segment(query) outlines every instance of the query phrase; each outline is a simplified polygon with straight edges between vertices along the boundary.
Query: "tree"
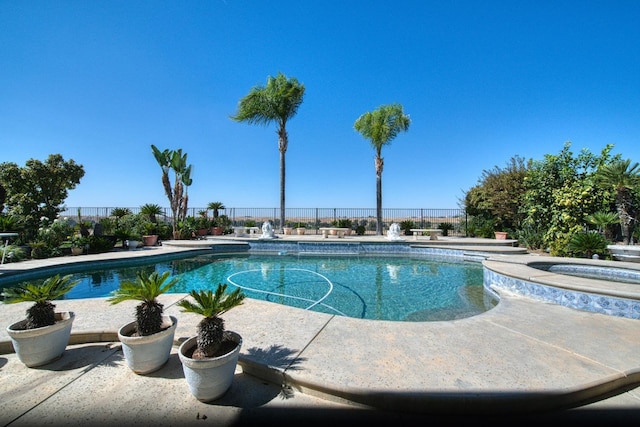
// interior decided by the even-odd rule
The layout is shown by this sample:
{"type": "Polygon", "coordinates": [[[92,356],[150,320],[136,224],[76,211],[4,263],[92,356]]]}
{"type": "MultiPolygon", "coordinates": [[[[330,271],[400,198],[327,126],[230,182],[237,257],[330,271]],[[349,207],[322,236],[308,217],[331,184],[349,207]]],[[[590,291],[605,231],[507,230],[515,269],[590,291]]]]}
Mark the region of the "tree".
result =
{"type": "Polygon", "coordinates": [[[625,160],[618,160],[602,166],[597,172],[596,181],[599,184],[611,188],[615,192],[616,204],[622,232],[623,244],[628,245],[633,232],[636,209],[634,205],[633,190],[640,186],[640,170],[637,162],[632,165],[630,159],[625,160]]]}
{"type": "Polygon", "coordinates": [[[207,205],[207,209],[209,209],[213,211],[213,217],[218,219],[219,215],[219,210],[225,209],[224,203],[220,202],[211,202],[207,205]]]}
{"type": "Polygon", "coordinates": [[[571,143],[567,141],[558,155],[546,154],[543,161],[533,161],[525,181],[525,193],[523,197],[523,209],[527,214],[523,225],[530,227],[544,226],[546,230],[544,236],[544,247],[549,248],[552,255],[569,256],[567,249],[569,240],[573,234],[584,230],[588,215],[601,211],[608,211],[613,201],[611,194],[595,184],[595,173],[604,165],[612,162],[611,152],[613,145],[606,145],[599,156],[584,148],[579,154],[574,156],[570,149],[571,143]]]}
{"type": "Polygon", "coordinates": [[[384,160],[381,156],[381,151],[383,146],[389,144],[397,136],[399,132],[408,130],[410,124],[410,120],[409,116],[404,114],[402,105],[398,104],[382,105],[372,112],[368,112],[359,117],[354,124],[354,128],[361,133],[364,138],[369,139],[376,153],[375,161],[376,177],[376,204],[377,214],[376,235],[382,235],[382,176],[384,160]]]}
{"type": "Polygon", "coordinates": [[[240,100],[237,113],[231,117],[234,121],[252,124],[267,125],[273,122],[278,123],[278,147],[280,154],[280,225],[281,233],[285,222],[285,183],[286,167],[285,156],[288,146],[288,136],[286,128],[287,123],[296,113],[303,100],[305,86],[299,83],[297,79],[293,77],[289,79],[281,72],[276,77],[268,76],[266,86],[256,86],[250,90],[249,94],[240,100]]]}
{"type": "Polygon", "coordinates": [[[513,231],[520,228],[524,215],[521,211],[522,199],[524,192],[524,183],[531,161],[526,161],[521,157],[514,155],[503,169],[496,166],[491,170],[484,170],[478,184],[466,193],[464,201],[465,211],[474,218],[476,222],[481,223],[485,222],[492,224],[492,229],[485,230],[486,237],[493,236],[493,231],[497,230],[508,231],[513,231]]]}
{"type": "Polygon", "coordinates": [[[151,147],[155,158],[162,170],[162,181],[164,189],[169,201],[172,212],[173,238],[177,240],[180,236],[178,229],[178,222],[182,221],[186,218],[188,203],[188,188],[192,183],[191,173],[192,169],[192,165],[187,165],[187,154],[182,154],[182,149],[174,150],[165,149],[161,151],[152,143],[151,147]],[[174,173],[174,183],[172,187],[169,175],[171,169],[174,173]]]}
{"type": "Polygon", "coordinates": [[[67,161],[59,154],[51,154],[45,162],[33,159],[28,160],[23,168],[12,162],[5,162],[0,164],[0,183],[6,192],[6,203],[9,213],[22,217],[25,225],[26,239],[31,239],[35,236],[41,218],[45,217],[53,221],[62,210],[62,206],[68,195],[69,190],[76,188],[85,173],[83,166],[76,163],[72,160],[67,161]]]}

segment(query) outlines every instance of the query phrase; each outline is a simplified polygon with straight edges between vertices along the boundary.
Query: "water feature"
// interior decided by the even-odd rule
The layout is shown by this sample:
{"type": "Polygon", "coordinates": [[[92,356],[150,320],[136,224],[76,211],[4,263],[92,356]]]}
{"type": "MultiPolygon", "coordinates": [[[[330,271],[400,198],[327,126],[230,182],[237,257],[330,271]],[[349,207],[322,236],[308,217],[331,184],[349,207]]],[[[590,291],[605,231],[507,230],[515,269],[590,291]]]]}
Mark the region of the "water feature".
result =
{"type": "Polygon", "coordinates": [[[398,223],[394,223],[392,224],[391,224],[387,232],[387,239],[391,241],[400,241],[404,240],[404,239],[400,237],[400,231],[401,231],[400,227],[398,223]]]}
{"type": "Polygon", "coordinates": [[[261,239],[273,239],[274,237],[274,233],[273,228],[270,222],[269,221],[265,221],[262,226],[262,232],[261,239]]]}

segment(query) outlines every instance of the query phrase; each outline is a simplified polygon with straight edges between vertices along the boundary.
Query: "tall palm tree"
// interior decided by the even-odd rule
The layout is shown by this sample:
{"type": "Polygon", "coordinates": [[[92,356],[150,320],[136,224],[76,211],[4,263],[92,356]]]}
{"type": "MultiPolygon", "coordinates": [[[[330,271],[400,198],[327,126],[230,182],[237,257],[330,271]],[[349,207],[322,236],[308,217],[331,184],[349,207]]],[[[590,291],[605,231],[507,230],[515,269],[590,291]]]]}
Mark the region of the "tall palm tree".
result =
{"type": "Polygon", "coordinates": [[[280,227],[281,233],[285,222],[285,176],[286,172],[285,161],[285,156],[288,146],[288,137],[286,126],[288,120],[294,117],[303,100],[305,86],[292,77],[288,79],[284,74],[280,73],[275,77],[268,76],[266,86],[256,86],[250,90],[249,94],[240,100],[237,113],[231,117],[234,121],[252,124],[268,125],[273,122],[278,123],[278,147],[280,154],[280,227]]]}
{"type": "Polygon", "coordinates": [[[186,216],[188,204],[188,188],[192,183],[191,173],[192,169],[192,165],[187,165],[187,154],[182,154],[182,149],[172,150],[165,149],[161,151],[152,143],[151,147],[155,158],[162,170],[162,181],[165,192],[169,200],[173,216],[172,220],[173,226],[173,236],[176,240],[180,234],[177,228],[178,222],[184,220],[186,216]],[[175,178],[173,188],[172,188],[169,175],[170,170],[174,170],[175,178]]]}
{"type": "Polygon", "coordinates": [[[600,184],[612,188],[615,192],[617,209],[620,221],[623,240],[623,244],[628,245],[633,231],[635,216],[634,218],[635,211],[632,191],[640,186],[640,176],[639,163],[635,163],[631,166],[631,159],[614,161],[601,167],[597,173],[597,179],[600,184]]]}
{"type": "Polygon", "coordinates": [[[376,235],[382,235],[382,176],[384,160],[381,156],[381,151],[383,146],[390,143],[401,131],[407,131],[410,124],[410,120],[409,116],[404,114],[402,105],[398,104],[382,105],[372,112],[368,112],[359,117],[354,124],[354,128],[361,133],[364,138],[369,139],[376,153],[375,161],[376,177],[376,204],[377,214],[376,235]]]}

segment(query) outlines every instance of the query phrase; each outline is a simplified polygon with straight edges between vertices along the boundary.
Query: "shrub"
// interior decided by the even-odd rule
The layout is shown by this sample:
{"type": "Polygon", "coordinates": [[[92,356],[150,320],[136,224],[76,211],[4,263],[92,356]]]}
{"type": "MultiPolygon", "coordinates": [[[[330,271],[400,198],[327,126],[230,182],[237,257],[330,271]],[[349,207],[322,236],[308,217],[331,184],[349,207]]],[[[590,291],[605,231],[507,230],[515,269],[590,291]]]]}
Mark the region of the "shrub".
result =
{"type": "Polygon", "coordinates": [[[406,221],[402,221],[399,225],[401,230],[405,233],[403,234],[408,236],[412,234],[413,233],[409,230],[416,227],[413,221],[409,220],[404,220],[406,221]]]}
{"type": "Polygon", "coordinates": [[[2,245],[0,247],[0,258],[4,257],[4,262],[7,263],[14,262],[18,262],[26,259],[27,255],[21,247],[14,245],[10,245],[6,246],[2,245]]]}
{"type": "Polygon", "coordinates": [[[438,227],[438,229],[442,230],[442,235],[444,236],[448,236],[448,231],[454,229],[453,224],[449,223],[440,223],[438,227]]]}
{"type": "Polygon", "coordinates": [[[603,235],[599,232],[590,231],[586,232],[582,232],[573,234],[570,239],[568,245],[568,250],[575,256],[585,256],[590,259],[595,254],[605,254],[607,250],[607,242],[603,235]]]}

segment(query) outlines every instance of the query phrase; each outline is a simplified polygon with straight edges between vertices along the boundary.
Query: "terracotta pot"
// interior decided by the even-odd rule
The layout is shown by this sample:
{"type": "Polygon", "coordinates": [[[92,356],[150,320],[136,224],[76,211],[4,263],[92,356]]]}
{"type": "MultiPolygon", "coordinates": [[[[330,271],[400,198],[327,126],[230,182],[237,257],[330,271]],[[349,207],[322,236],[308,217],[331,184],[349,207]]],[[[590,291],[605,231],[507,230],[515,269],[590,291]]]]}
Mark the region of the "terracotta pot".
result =
{"type": "Polygon", "coordinates": [[[495,233],[495,238],[499,240],[506,240],[507,236],[507,232],[503,232],[497,231],[495,233]]]}
{"type": "Polygon", "coordinates": [[[143,236],[143,242],[144,246],[153,246],[157,245],[158,237],[158,235],[147,235],[143,236]]]}

